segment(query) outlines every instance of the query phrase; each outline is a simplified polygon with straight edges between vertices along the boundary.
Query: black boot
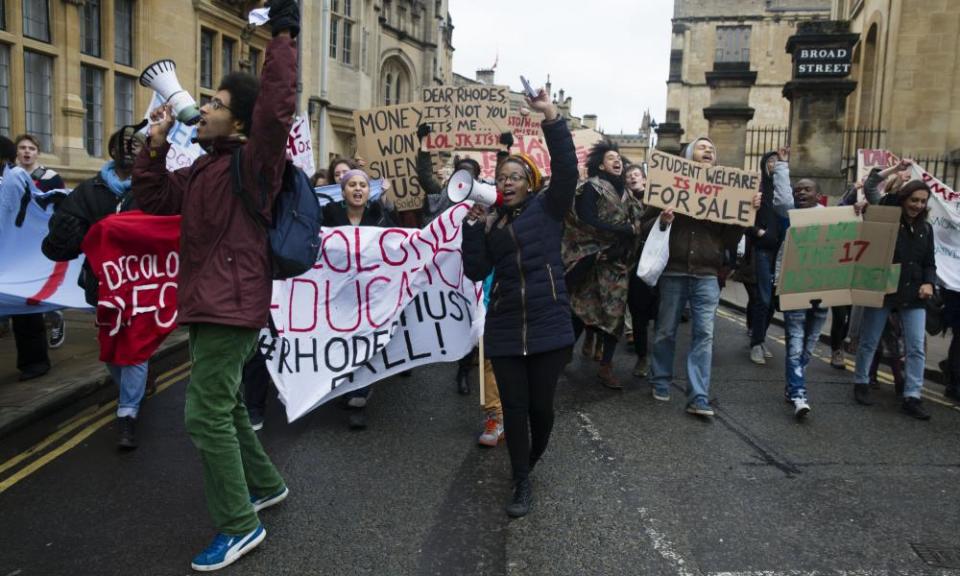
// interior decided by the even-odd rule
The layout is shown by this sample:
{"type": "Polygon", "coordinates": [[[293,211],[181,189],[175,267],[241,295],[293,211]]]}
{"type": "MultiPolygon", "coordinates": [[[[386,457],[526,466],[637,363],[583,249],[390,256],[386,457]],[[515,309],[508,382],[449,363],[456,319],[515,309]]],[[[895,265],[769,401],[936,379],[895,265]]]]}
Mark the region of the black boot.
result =
{"type": "Polygon", "coordinates": [[[506,508],[507,515],[513,518],[519,518],[528,514],[532,503],[532,487],[529,479],[526,478],[515,482],[513,495],[511,501],[506,508]]]}
{"type": "Polygon", "coordinates": [[[921,420],[930,420],[930,415],[923,407],[920,399],[912,397],[905,397],[901,405],[901,411],[914,418],[921,420]]]}
{"type": "Polygon", "coordinates": [[[857,403],[866,406],[872,406],[873,402],[871,395],[870,384],[854,384],[854,398],[857,403]]]}
{"type": "Polygon", "coordinates": [[[470,394],[469,377],[469,367],[459,367],[456,377],[457,387],[458,393],[465,396],[470,394]]]}
{"type": "Polygon", "coordinates": [[[128,416],[118,418],[119,437],[118,440],[118,448],[125,450],[132,450],[137,448],[136,433],[135,429],[136,425],[136,419],[132,417],[128,416]]]}

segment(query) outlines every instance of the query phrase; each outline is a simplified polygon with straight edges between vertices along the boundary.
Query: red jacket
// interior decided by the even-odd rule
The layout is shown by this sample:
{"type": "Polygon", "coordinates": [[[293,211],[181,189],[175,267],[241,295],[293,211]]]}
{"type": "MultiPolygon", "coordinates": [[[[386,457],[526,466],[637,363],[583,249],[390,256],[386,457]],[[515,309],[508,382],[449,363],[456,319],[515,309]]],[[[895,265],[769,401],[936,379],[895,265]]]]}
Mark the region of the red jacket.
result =
{"type": "Polygon", "coordinates": [[[134,163],[132,188],[138,205],[144,212],[161,215],[182,214],[180,251],[181,261],[178,294],[180,324],[209,323],[255,328],[266,326],[271,296],[271,271],[266,233],[252,218],[234,192],[230,171],[232,151],[243,145],[242,177],[244,192],[250,195],[268,218],[280,185],[285,163],[285,148],[296,105],[297,55],[295,42],[284,34],[273,39],[267,48],[260,89],[254,109],[250,137],[221,139],[208,146],[208,152],[189,167],[169,173],[165,163],[168,145],[153,152],[147,146],[134,163]],[[267,195],[267,202],[261,204],[262,193],[267,195]]]}

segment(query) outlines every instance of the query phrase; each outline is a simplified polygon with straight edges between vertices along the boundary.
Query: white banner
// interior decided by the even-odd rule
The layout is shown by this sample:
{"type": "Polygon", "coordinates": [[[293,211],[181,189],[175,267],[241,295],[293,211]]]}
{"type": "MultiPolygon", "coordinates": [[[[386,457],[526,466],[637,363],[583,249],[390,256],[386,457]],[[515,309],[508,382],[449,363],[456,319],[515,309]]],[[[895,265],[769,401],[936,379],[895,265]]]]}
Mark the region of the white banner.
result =
{"type": "Polygon", "coordinates": [[[912,170],[913,178],[923,180],[931,189],[932,194],[928,206],[930,211],[929,220],[933,228],[935,241],[934,245],[938,278],[943,285],[954,291],[960,291],[960,194],[958,194],[924,169],[915,164],[912,170]]]}
{"type": "Polygon", "coordinates": [[[344,227],[324,229],[321,254],[314,269],[299,277],[274,284],[271,311],[278,334],[277,339],[264,330],[259,345],[291,422],[327,401],[397,373],[425,364],[457,361],[474,347],[481,333],[484,315],[481,286],[463,277],[460,224],[470,205],[460,204],[447,210],[423,230],[394,228],[344,227]]]}
{"type": "Polygon", "coordinates": [[[68,191],[57,191],[45,194],[38,191],[27,173],[19,167],[6,170],[0,190],[0,275],[0,315],[39,313],[66,307],[91,309],[85,302],[83,290],[77,285],[82,263],[81,259],[60,263],[50,261],[42,254],[41,245],[48,231],[48,223],[53,211],[53,205],[48,205],[44,208],[37,203],[38,198],[68,191]],[[23,202],[25,193],[31,197],[24,207],[23,202]]]}
{"type": "MultiPolygon", "coordinates": [[[[196,126],[188,126],[177,120],[168,133],[167,140],[170,145],[166,160],[167,170],[174,171],[192,165],[197,158],[205,153],[200,145],[192,141],[196,134],[196,126]]],[[[156,108],[164,103],[163,99],[158,93],[154,92],[152,100],[144,117],[149,118],[150,113],[156,108]]],[[[149,126],[143,129],[145,133],[149,130],[149,126]]]]}
{"type": "Polygon", "coordinates": [[[294,164],[296,166],[305,172],[308,177],[312,177],[316,171],[315,166],[312,147],[312,137],[309,124],[306,119],[300,116],[295,116],[293,124],[288,138],[287,147],[287,152],[294,164]]]}

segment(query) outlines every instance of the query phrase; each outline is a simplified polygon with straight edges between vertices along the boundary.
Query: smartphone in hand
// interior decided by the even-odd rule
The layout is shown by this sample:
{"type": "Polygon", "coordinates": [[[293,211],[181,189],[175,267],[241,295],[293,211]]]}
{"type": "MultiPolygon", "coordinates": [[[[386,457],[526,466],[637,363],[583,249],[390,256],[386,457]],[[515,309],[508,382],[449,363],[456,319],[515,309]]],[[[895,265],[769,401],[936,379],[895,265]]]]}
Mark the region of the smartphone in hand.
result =
{"type": "Polygon", "coordinates": [[[527,79],[522,75],[520,77],[525,93],[531,99],[535,99],[538,95],[538,91],[534,89],[527,79]]]}

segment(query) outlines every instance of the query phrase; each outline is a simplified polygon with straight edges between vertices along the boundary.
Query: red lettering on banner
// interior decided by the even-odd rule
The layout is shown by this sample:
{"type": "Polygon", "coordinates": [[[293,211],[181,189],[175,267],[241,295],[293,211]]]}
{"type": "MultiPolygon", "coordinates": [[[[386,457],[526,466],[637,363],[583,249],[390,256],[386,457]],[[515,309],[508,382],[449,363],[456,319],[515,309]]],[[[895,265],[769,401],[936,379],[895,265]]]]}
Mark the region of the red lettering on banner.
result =
{"type": "Polygon", "coordinates": [[[351,267],[350,257],[350,253],[349,249],[350,245],[349,241],[344,233],[340,230],[335,229],[329,232],[323,239],[321,249],[323,255],[323,259],[326,263],[327,267],[336,272],[344,273],[349,271],[351,267]],[[347,259],[345,268],[338,268],[331,263],[328,257],[328,252],[326,248],[327,243],[334,237],[339,237],[343,243],[343,252],[346,256],[347,259]]]}
{"type": "Polygon", "coordinates": [[[364,268],[361,257],[361,241],[360,237],[361,233],[360,228],[356,226],[355,231],[355,244],[354,242],[355,259],[358,267],[357,272],[360,273],[373,271],[379,268],[380,264],[375,264],[369,267],[364,268]]]}
{"type": "Polygon", "coordinates": [[[459,249],[440,248],[434,255],[432,261],[442,282],[451,288],[455,289],[459,289],[463,276],[462,251],[459,249]],[[437,259],[443,253],[459,254],[460,269],[457,277],[458,281],[456,283],[452,283],[444,276],[442,268],[437,263],[437,259]]]}
{"type": "Polygon", "coordinates": [[[372,301],[371,290],[376,282],[383,282],[390,283],[390,278],[382,276],[377,276],[370,280],[366,288],[364,305],[366,317],[369,324],[372,328],[377,329],[390,322],[400,308],[402,303],[402,290],[398,295],[397,302],[394,309],[382,322],[378,323],[372,318],[370,302],[372,301]]]}
{"type": "Polygon", "coordinates": [[[406,250],[405,246],[401,243],[400,248],[403,252],[403,258],[398,261],[391,260],[388,256],[384,244],[385,238],[390,234],[400,234],[404,239],[408,239],[408,233],[401,229],[392,228],[384,231],[380,234],[379,243],[382,261],[391,266],[402,266],[408,259],[409,255],[406,250]]]}
{"type": "Polygon", "coordinates": [[[319,288],[313,280],[300,278],[292,278],[290,285],[288,313],[289,311],[288,324],[288,328],[290,332],[308,332],[312,331],[316,328],[318,312],[319,288]],[[297,284],[305,284],[310,286],[313,291],[313,304],[310,308],[311,319],[311,323],[309,327],[302,328],[294,326],[294,297],[296,290],[297,284]]]}
{"type": "Polygon", "coordinates": [[[38,292],[34,295],[26,299],[27,306],[35,306],[48,299],[57,291],[62,284],[69,266],[69,262],[56,262],[52,272],[38,292]]]}
{"type": "Polygon", "coordinates": [[[331,295],[331,281],[326,279],[326,286],[325,309],[328,327],[338,332],[351,332],[355,330],[359,327],[361,320],[361,290],[359,281],[354,282],[356,297],[356,305],[355,307],[357,315],[356,321],[352,326],[344,328],[340,328],[334,325],[333,318],[330,307],[331,295]]]}

